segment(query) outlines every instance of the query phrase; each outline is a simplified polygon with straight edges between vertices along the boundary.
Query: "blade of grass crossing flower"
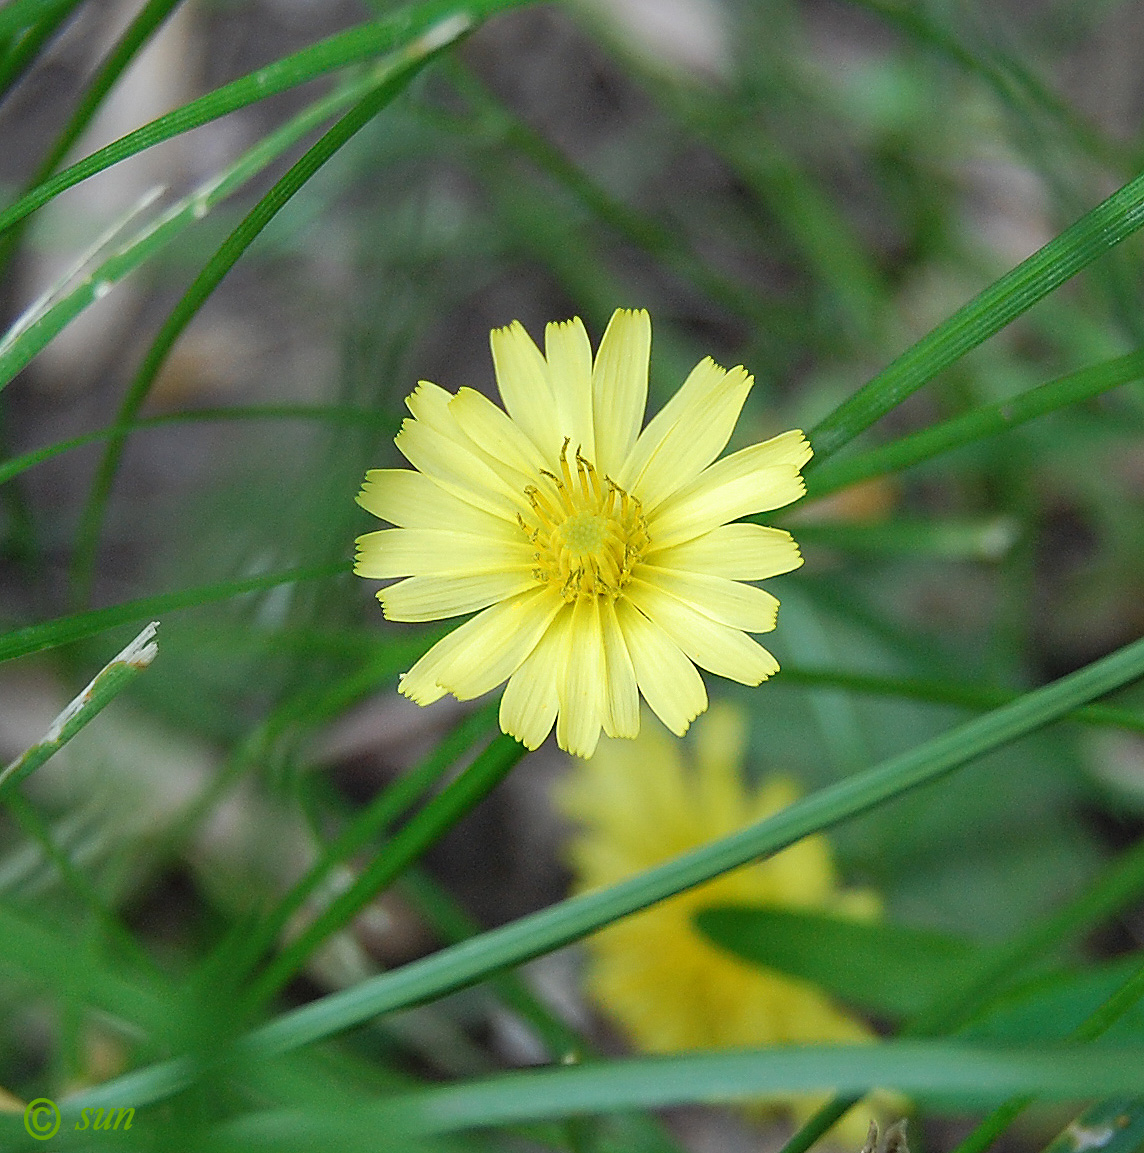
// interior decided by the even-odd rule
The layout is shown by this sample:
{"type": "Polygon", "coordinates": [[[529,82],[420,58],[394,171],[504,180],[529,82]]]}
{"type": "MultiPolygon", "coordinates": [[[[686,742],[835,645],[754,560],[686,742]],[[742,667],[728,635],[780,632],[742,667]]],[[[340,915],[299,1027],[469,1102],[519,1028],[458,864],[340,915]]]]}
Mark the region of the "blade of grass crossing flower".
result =
{"type": "MultiPolygon", "coordinates": [[[[1073,1041],[1090,1041],[1101,1035],[1144,996],[1144,967],[1132,975],[1121,988],[1088,1018],[1073,1034],[1073,1041]]],[[[983,1153],[995,1143],[1010,1126],[1036,1099],[1036,1094],[1025,1094],[1012,1098],[998,1107],[955,1148],[954,1153],[983,1153]]]]}
{"type": "Polygon", "coordinates": [[[149,666],[157,653],[157,645],[153,642],[159,622],[152,622],[103,668],[81,693],[59,714],[43,738],[27,750],[0,773],[0,801],[5,801],[21,782],[40,767],[84,727],[141,672],[149,666]]]}
{"type": "MultiPolygon", "coordinates": [[[[1130,1094],[1141,1089],[1142,1073],[1130,1063],[1144,1061],[1144,1047],[1047,1051],[1027,1048],[992,1048],[951,1042],[915,1041],[862,1045],[811,1045],[596,1062],[577,1067],[520,1071],[479,1080],[405,1093],[352,1111],[357,1125],[368,1119],[386,1132],[421,1136],[634,1108],[657,1108],[697,1103],[721,1104],[789,1093],[816,1092],[839,1084],[852,1093],[887,1087],[911,1094],[954,1094],[989,1100],[1017,1088],[1055,1100],[1081,1099],[1105,1088],[1130,1094]]],[[[296,1135],[318,1119],[293,1109],[246,1116],[217,1131],[243,1149],[278,1148],[287,1134],[296,1135]]],[[[319,1129],[328,1138],[333,1129],[319,1129]]]]}
{"type": "MultiPolygon", "coordinates": [[[[459,14],[432,26],[394,55],[383,79],[313,145],[260,200],[212,256],[162,326],[143,361],[118,412],[116,424],[125,424],[135,417],[174,342],[228,272],[275,215],[331,157],[379,113],[425,65],[472,29],[472,20],[459,14]]],[[[77,531],[71,574],[73,601],[85,604],[93,576],[103,515],[125,443],[121,436],[110,440],[95,476],[77,531]]]]}
{"type": "Polygon", "coordinates": [[[67,644],[115,628],[174,611],[220,601],[294,582],[329,578],[349,572],[349,562],[341,562],[302,567],[236,580],[198,586],[63,617],[0,634],[0,662],[67,644]]]}
{"type": "Polygon", "coordinates": [[[826,459],[932,379],[1144,225],[1144,174],[1129,182],[1024,261],[972,299],[886,367],[826,417],[808,435],[816,451],[807,471],[820,466],[826,459]]]}
{"type": "MultiPolygon", "coordinates": [[[[240,1045],[244,1055],[255,1059],[289,1051],[347,1029],[380,1014],[435,999],[579,939],[609,923],[755,859],[771,855],[807,835],[823,830],[943,776],[982,755],[1061,718],[1074,708],[1144,676],[1144,643],[1143,639],[992,712],[953,729],[875,767],[804,798],[774,816],[602,890],[580,895],[283,1015],[248,1035],[240,1045]]],[[[154,1101],[185,1084],[194,1072],[188,1062],[177,1060],[128,1074],[82,1095],[77,1104],[121,1105],[154,1101]]]]}
{"type": "Polygon", "coordinates": [[[1084,369],[1026,391],[1004,401],[979,407],[964,414],[853,457],[831,460],[807,480],[807,499],[815,499],[862,480],[903,469],[975,441],[1001,433],[1035,418],[1090,398],[1144,377],[1144,349],[1084,369]]]}
{"type": "Polygon", "coordinates": [[[362,24],[341,32],[235,80],[145,125],[75,163],[22,196],[0,214],[0,232],[8,228],[72,186],[145,149],[246,106],[349,65],[363,63],[412,42],[442,23],[458,17],[471,23],[532,0],[433,0],[406,6],[383,19],[362,24]]]}
{"type": "Polygon", "coordinates": [[[310,926],[277,957],[254,983],[250,996],[250,1002],[256,1005],[273,995],[302,967],[309,956],[326,938],[349,922],[366,903],[395,880],[409,864],[418,859],[481,801],[506,776],[525,753],[525,748],[509,736],[498,734],[474,762],[402,827],[352,885],[335,899],[310,926]]]}
{"type": "MultiPolygon", "coordinates": [[[[903,1037],[932,1037],[953,1031],[967,1022],[1025,968],[1055,954],[1064,944],[1079,938],[1133,905],[1144,890],[1144,840],[1110,864],[1087,888],[1063,906],[1012,941],[1000,945],[985,955],[983,966],[970,980],[955,988],[909,1022],[901,1031],[903,1037]]],[[[859,1100],[858,1096],[837,1097],[826,1103],[797,1130],[782,1148],[781,1153],[805,1153],[859,1100]]]]}

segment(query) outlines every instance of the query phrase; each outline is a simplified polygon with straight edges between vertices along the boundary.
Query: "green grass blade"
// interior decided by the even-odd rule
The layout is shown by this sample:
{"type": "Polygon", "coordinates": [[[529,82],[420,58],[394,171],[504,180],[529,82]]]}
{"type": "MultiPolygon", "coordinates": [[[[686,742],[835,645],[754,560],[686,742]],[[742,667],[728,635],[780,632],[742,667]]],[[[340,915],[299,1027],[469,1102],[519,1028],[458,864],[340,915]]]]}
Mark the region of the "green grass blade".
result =
{"type": "Polygon", "coordinates": [[[0,232],[8,228],[72,186],[141,151],[236,110],[349,65],[363,63],[402,46],[414,46],[418,37],[431,33],[438,27],[462,20],[467,26],[498,11],[526,3],[531,0],[469,0],[468,4],[450,0],[431,0],[404,8],[390,17],[356,26],[274,62],[168,113],[75,163],[21,197],[0,214],[0,232]]]}
{"type": "Polygon", "coordinates": [[[853,457],[830,460],[807,479],[807,499],[815,499],[862,480],[900,470],[933,458],[942,453],[1003,432],[1043,415],[1090,398],[1144,377],[1144,349],[1106,361],[1028,390],[1004,401],[979,407],[964,414],[853,457]]]}
{"type": "Polygon", "coordinates": [[[269,405],[205,408],[161,414],[94,430],[30,451],[0,462],[0,486],[28,469],[83,446],[149,429],[189,423],[261,420],[291,420],[324,422],[352,427],[382,429],[391,428],[396,432],[398,421],[392,414],[380,410],[357,408],[349,406],[300,404],[296,405],[269,405]]]}
{"type": "MultiPolygon", "coordinates": [[[[240,985],[262,955],[278,938],[292,918],[327,879],[334,868],[362,851],[383,834],[404,814],[480,739],[486,739],[496,722],[496,705],[479,710],[465,718],[426,755],[419,764],[379,792],[324,849],[319,859],[245,939],[243,956],[228,956],[226,966],[231,980],[240,985]]],[[[264,979],[271,984],[269,970],[264,979]]]]}
{"type": "Polygon", "coordinates": [[[286,570],[243,579],[198,586],[67,616],[0,634],[0,662],[71,643],[117,627],[164,615],[170,612],[234,598],[251,592],[262,591],[290,583],[328,578],[348,573],[350,566],[347,560],[286,570]]]}
{"type": "MultiPolygon", "coordinates": [[[[173,344],[225,276],[271,220],[330,158],[392,101],[421,69],[472,29],[469,18],[457,16],[434,27],[393,55],[380,80],[350,111],[334,124],[266,193],[208,261],[164,323],[147,352],[120,407],[116,422],[121,425],[134,420],[173,344]]],[[[104,513],[125,444],[124,437],[113,437],[108,444],[99,465],[77,529],[71,574],[74,602],[86,603],[92,581],[104,513]]]]}
{"type": "MultiPolygon", "coordinates": [[[[86,129],[111,89],[137,54],[181,0],[149,0],[135,17],[108,54],[76,104],[71,116],[40,164],[25,190],[29,191],[48,179],[86,129]]],[[[20,229],[13,227],[0,236],[0,270],[6,266],[20,238],[20,229]]]]}
{"type": "Polygon", "coordinates": [[[981,969],[982,949],[967,939],[884,921],[863,922],[806,910],[725,905],[702,908],[694,917],[695,926],[712,942],[750,964],[813,983],[838,998],[862,1010],[900,1020],[928,1006],[950,985],[963,983],[981,969]]]}
{"type": "Polygon", "coordinates": [[[5,95],[33,62],[41,49],[83,0],[40,0],[32,4],[15,4],[11,6],[22,10],[6,23],[14,31],[0,62],[0,95],[5,95]]]}
{"type": "Polygon", "coordinates": [[[383,1130],[416,1136],[638,1108],[659,1108],[690,1104],[715,1104],[839,1088],[854,1094],[886,1087],[911,1095],[940,1093],[993,1101],[1006,1093],[1031,1092],[1048,1099],[1076,1100],[1105,1091],[1125,1093],[1144,1092],[1144,1047],[1084,1049],[997,1048],[944,1041],[912,1041],[862,1045],[812,1045],[594,1062],[582,1066],[524,1071],[398,1095],[363,1108],[319,1118],[294,1109],[258,1114],[229,1123],[221,1132],[243,1149],[274,1148],[288,1135],[294,1137],[318,1125],[370,1123],[383,1130]]]}
{"type": "Polygon", "coordinates": [[[153,640],[159,622],[152,622],[114,658],[110,661],[53,722],[47,734],[0,773],[0,801],[5,800],[10,792],[48,760],[88,723],[143,670],[148,667],[157,654],[157,647],[153,640]]]}
{"type": "MultiPolygon", "coordinates": [[[[251,1033],[242,1042],[243,1053],[256,1058],[286,1052],[349,1028],[380,1014],[437,998],[579,939],[620,918],[752,860],[773,854],[811,833],[821,831],[921,785],[932,782],[973,759],[1061,718],[1073,709],[1144,675],[1143,639],[992,712],[953,729],[905,753],[800,800],[778,814],[605,889],[584,894],[290,1012],[251,1033]]],[[[186,1083],[193,1071],[186,1062],[176,1061],[127,1075],[99,1088],[99,1105],[150,1102],[186,1083]]]]}
{"type": "Polygon", "coordinates": [[[159,218],[116,246],[114,251],[93,268],[85,269],[77,286],[57,297],[51,294],[25,312],[0,340],[0,389],[7,385],[26,364],[81,312],[238,189],[250,181],[313,128],[359,99],[391,71],[384,64],[379,70],[346,85],[318,101],[253,146],[224,171],[162,213],[159,218]]]}
{"type": "Polygon", "coordinates": [[[256,1005],[272,996],[303,966],[310,955],[329,936],[346,925],[371,899],[389,885],[411,864],[419,858],[490,793],[507,775],[525,754],[524,747],[506,734],[498,733],[491,742],[460,775],[436,795],[399,830],[349,888],[343,892],[278,956],[255,982],[249,1000],[256,1005]]]}
{"type": "Polygon", "coordinates": [[[937,326],[818,423],[808,436],[816,453],[807,470],[820,466],[827,458],[943,371],[1144,225],[1144,174],[1132,180],[937,326]]]}

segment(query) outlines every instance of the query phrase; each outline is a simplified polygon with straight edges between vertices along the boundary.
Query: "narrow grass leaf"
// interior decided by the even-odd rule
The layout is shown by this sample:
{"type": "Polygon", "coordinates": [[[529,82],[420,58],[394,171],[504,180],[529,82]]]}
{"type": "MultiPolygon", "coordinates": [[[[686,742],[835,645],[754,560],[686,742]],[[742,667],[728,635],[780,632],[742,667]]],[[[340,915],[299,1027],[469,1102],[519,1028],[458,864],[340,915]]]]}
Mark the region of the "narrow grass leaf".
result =
{"type": "MultiPolygon", "coordinates": [[[[580,895],[287,1013],[248,1035],[239,1046],[244,1055],[258,1058],[286,1052],[350,1028],[380,1014],[435,999],[579,939],[616,920],[748,862],[771,855],[809,834],[826,829],[942,776],[980,756],[1063,717],[1073,709],[1144,675],[1143,639],[992,712],[957,727],[875,767],[801,799],[774,816],[606,888],[580,895]]],[[[194,1071],[184,1062],[177,1061],[128,1074],[83,1096],[94,1104],[122,1104],[154,1100],[186,1082],[194,1071]]]]}
{"type": "Polygon", "coordinates": [[[711,941],[749,963],[817,984],[829,993],[865,1011],[901,1020],[928,1006],[954,983],[964,982],[981,969],[982,950],[967,939],[886,922],[861,922],[803,910],[733,906],[716,906],[697,912],[694,923],[711,941]]]}
{"type": "Polygon", "coordinates": [[[442,23],[458,18],[470,24],[503,9],[518,6],[531,0],[433,0],[406,6],[386,18],[355,26],[256,70],[146,124],[75,163],[22,196],[0,214],[0,232],[8,228],[72,186],[141,151],[236,110],[349,65],[363,63],[412,42],[442,23]]]}
{"type": "Polygon", "coordinates": [[[818,423],[808,436],[816,452],[807,470],[821,466],[827,458],[947,368],[988,339],[1105,253],[1110,251],[1144,224],[1144,174],[1129,182],[942,322],[818,423]]]}
{"type": "Polygon", "coordinates": [[[242,579],[198,586],[67,616],[0,634],[0,661],[7,660],[71,643],[111,629],[175,611],[225,600],[295,582],[329,578],[349,572],[349,561],[312,565],[242,579]]]}
{"type": "Polygon", "coordinates": [[[807,498],[812,500],[863,480],[901,470],[962,446],[1003,432],[1035,418],[1090,398],[1144,377],[1144,349],[1100,363],[1021,393],[1004,401],[979,407],[962,415],[855,456],[830,460],[807,479],[807,498]]]}
{"type": "Polygon", "coordinates": [[[150,665],[158,651],[153,639],[159,622],[152,622],[106,665],[79,695],[73,699],[54,721],[45,736],[0,772],[0,801],[5,800],[10,792],[48,760],[87,724],[142,671],[150,665]]]}

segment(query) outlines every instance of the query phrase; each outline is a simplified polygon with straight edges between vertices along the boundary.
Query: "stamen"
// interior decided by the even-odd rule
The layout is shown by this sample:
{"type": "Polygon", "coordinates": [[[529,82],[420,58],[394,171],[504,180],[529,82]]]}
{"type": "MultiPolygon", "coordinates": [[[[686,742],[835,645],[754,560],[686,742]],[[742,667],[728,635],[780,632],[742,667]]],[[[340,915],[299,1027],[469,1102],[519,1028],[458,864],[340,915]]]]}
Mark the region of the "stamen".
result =
{"type": "Polygon", "coordinates": [[[539,583],[558,585],[562,598],[570,603],[581,597],[602,596],[615,600],[646,552],[650,542],[640,502],[607,476],[601,477],[592,462],[583,455],[582,446],[574,453],[574,467],[567,457],[571,438],[565,438],[560,454],[560,477],[546,469],[539,472],[552,486],[527,485],[523,490],[534,515],[518,514],[518,522],[527,537],[537,548],[534,575],[539,583]]]}

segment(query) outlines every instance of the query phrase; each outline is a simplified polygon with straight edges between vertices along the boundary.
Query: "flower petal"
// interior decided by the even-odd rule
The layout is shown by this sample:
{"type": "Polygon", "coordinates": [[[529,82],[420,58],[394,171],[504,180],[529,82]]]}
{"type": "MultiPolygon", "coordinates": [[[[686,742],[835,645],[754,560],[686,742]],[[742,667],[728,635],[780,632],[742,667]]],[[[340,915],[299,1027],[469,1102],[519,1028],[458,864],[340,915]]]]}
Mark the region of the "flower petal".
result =
{"type": "Polygon", "coordinates": [[[617,618],[614,602],[602,599],[600,609],[605,670],[603,701],[603,725],[605,733],[610,737],[635,738],[639,732],[639,697],[636,677],[630,654],[617,618]]]}
{"type": "Polygon", "coordinates": [[[631,478],[631,492],[641,500],[646,514],[650,514],[670,495],[694,480],[725,448],[754,380],[741,366],[726,372],[707,359],[694,370],[677,395],[681,400],[677,418],[655,445],[638,476],[631,478]]]}
{"type": "Polygon", "coordinates": [[[742,516],[782,507],[801,497],[806,490],[799,471],[813,453],[801,430],[792,430],[762,443],[741,450],[712,464],[683,489],[676,493],[648,518],[649,534],[657,547],[662,548],[681,543],[742,516]]]}
{"type": "Polygon", "coordinates": [[[481,393],[463,386],[449,402],[449,412],[464,431],[469,440],[522,475],[526,483],[534,479],[538,470],[547,467],[547,462],[539,450],[507,413],[481,393]]]}
{"type": "Polygon", "coordinates": [[[638,436],[646,408],[651,337],[650,317],[646,310],[617,309],[609,322],[596,355],[592,376],[592,388],[595,435],[596,466],[603,475],[617,477],[638,436]]]}
{"type": "Polygon", "coordinates": [[[594,462],[596,458],[592,403],[592,356],[590,342],[582,321],[578,317],[564,322],[553,322],[546,325],[545,346],[549,380],[555,400],[558,420],[563,435],[570,438],[570,455],[578,451],[594,462]]]}
{"type": "Polygon", "coordinates": [[[729,627],[747,632],[769,632],[775,627],[779,605],[778,599],[763,589],[719,576],[671,570],[644,564],[638,570],[639,579],[685,603],[702,614],[729,627]]]}
{"type": "Polygon", "coordinates": [[[712,574],[734,580],[761,580],[793,570],[804,563],[797,544],[787,531],[747,522],[722,525],[685,543],[666,548],[657,548],[654,542],[647,558],[648,562],[658,567],[712,574]]]}
{"type": "Polygon", "coordinates": [[[535,549],[524,537],[523,532],[518,532],[518,540],[510,543],[501,539],[448,530],[395,528],[368,533],[356,539],[357,553],[354,571],[357,575],[372,579],[383,579],[396,577],[515,571],[524,570],[531,573],[535,560],[535,549]]]}
{"type": "Polygon", "coordinates": [[[430,703],[451,692],[460,699],[469,699],[487,692],[513,674],[537,644],[562,603],[542,588],[533,590],[493,605],[459,627],[436,643],[399,681],[399,691],[420,704],[430,703]]]}
{"type": "Polygon", "coordinates": [[[573,604],[565,655],[558,674],[557,685],[560,709],[556,724],[557,742],[563,750],[587,759],[595,750],[601,730],[603,705],[604,651],[598,598],[581,596],[573,604]]]}
{"type": "Polygon", "coordinates": [[[531,750],[541,746],[551,730],[559,708],[557,678],[566,651],[568,630],[572,614],[571,606],[564,605],[557,613],[531,653],[509,679],[501,700],[499,715],[501,729],[531,750]]]}
{"type": "Polygon", "coordinates": [[[623,633],[640,690],[651,708],[669,730],[680,737],[685,733],[693,720],[707,708],[708,700],[704,684],[694,665],[675,642],[657,625],[646,617],[630,602],[622,598],[616,602],[617,620],[623,633]]]}
{"type": "Polygon", "coordinates": [[[517,512],[527,508],[522,491],[518,493],[496,472],[474,454],[437,429],[419,419],[405,419],[395,441],[398,448],[414,467],[430,476],[449,492],[477,508],[515,522],[517,512]]]}
{"type": "Polygon", "coordinates": [[[506,411],[546,458],[553,462],[557,460],[563,439],[558,421],[557,411],[544,357],[518,320],[507,327],[493,330],[490,334],[490,342],[498,386],[506,411]]]}
{"type": "Polygon", "coordinates": [[[521,530],[516,522],[486,513],[467,503],[427,475],[411,469],[372,469],[367,472],[363,486],[356,499],[361,506],[374,515],[402,528],[440,529],[495,537],[514,542],[519,540],[521,530]]]}
{"type": "Polygon", "coordinates": [[[633,577],[625,587],[625,594],[633,604],[656,624],[700,667],[743,684],[756,685],[777,671],[778,663],[770,653],[742,631],[714,620],[671,594],[633,577]]]}
{"type": "Polygon", "coordinates": [[[411,576],[380,590],[376,595],[383,605],[385,619],[400,621],[426,621],[470,613],[534,588],[537,583],[531,571],[517,570],[506,572],[494,572],[445,576],[411,576]]]}

